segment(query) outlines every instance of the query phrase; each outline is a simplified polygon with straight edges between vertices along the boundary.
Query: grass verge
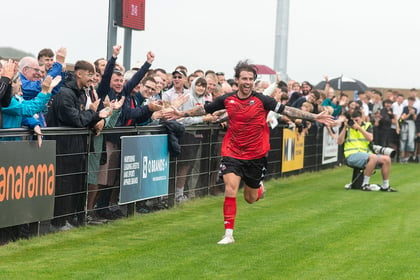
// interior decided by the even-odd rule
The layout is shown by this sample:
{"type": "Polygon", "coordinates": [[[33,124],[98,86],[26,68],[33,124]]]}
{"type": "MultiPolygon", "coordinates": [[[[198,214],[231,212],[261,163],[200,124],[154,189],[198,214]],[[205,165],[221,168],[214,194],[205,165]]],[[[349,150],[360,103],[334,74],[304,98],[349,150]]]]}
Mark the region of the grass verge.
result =
{"type": "MultiPolygon", "coordinates": [[[[172,209],[133,217],[101,226],[90,226],[16,242],[0,247],[0,279],[259,279],[419,279],[420,219],[418,212],[419,191],[417,181],[416,164],[400,165],[394,164],[391,176],[391,185],[400,192],[394,193],[346,191],[343,185],[351,180],[351,169],[344,167],[299,175],[266,182],[267,193],[266,198],[252,205],[246,204],[239,193],[235,235],[236,243],[228,246],[215,245],[223,234],[222,209],[223,197],[209,197],[192,201],[172,209]]],[[[371,183],[381,183],[380,171],[372,177],[371,183]]]]}

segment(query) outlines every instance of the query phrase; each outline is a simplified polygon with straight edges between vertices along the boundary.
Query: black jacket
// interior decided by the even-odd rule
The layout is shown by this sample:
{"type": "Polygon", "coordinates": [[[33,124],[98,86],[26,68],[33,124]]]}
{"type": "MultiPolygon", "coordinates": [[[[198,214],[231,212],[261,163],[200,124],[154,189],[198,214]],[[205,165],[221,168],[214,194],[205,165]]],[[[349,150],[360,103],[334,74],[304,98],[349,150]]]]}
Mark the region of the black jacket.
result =
{"type": "Polygon", "coordinates": [[[179,143],[180,138],[184,135],[185,129],[185,127],[180,123],[174,120],[168,120],[170,121],[165,121],[161,123],[166,129],[166,131],[168,135],[168,149],[170,153],[170,155],[174,157],[178,156],[181,152],[181,146],[179,143]]]}
{"type": "Polygon", "coordinates": [[[10,105],[12,94],[12,90],[10,82],[10,79],[7,77],[0,77],[0,128],[4,127],[3,126],[2,121],[2,116],[1,109],[2,107],[6,107],[10,105]]]}
{"type": "Polygon", "coordinates": [[[151,116],[153,112],[149,110],[148,106],[139,106],[131,109],[131,100],[132,98],[131,93],[133,89],[137,86],[146,74],[149,69],[151,64],[146,61],[140,69],[134,74],[132,78],[125,83],[121,92],[117,93],[112,89],[110,87],[110,82],[115,66],[116,58],[111,57],[108,61],[101,81],[97,89],[98,97],[103,101],[108,94],[110,100],[119,100],[123,95],[126,98],[123,105],[121,110],[121,114],[117,122],[116,126],[124,126],[128,120],[133,119],[135,123],[141,123],[147,121],[151,116]]]}
{"type": "MultiPolygon", "coordinates": [[[[56,96],[53,97],[53,100],[47,116],[47,127],[61,127],[84,128],[91,128],[100,120],[98,112],[89,109],[85,111],[86,97],[84,90],[77,87],[76,79],[70,81],[66,81],[56,96]]],[[[57,154],[73,152],[84,152],[86,148],[86,143],[81,135],[76,135],[72,136],[58,136],[54,138],[57,140],[57,154]]]]}

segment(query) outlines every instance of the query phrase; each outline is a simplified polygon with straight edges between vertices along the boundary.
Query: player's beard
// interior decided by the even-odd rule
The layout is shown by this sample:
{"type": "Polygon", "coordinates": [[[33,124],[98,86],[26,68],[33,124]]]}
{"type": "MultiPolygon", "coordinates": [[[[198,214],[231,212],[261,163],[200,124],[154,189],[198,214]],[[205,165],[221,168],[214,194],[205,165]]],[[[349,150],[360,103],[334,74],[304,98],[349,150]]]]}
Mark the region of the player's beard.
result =
{"type": "Polygon", "coordinates": [[[247,95],[249,95],[252,91],[252,87],[253,89],[252,85],[248,86],[249,85],[241,85],[239,86],[239,90],[242,94],[247,95]]]}

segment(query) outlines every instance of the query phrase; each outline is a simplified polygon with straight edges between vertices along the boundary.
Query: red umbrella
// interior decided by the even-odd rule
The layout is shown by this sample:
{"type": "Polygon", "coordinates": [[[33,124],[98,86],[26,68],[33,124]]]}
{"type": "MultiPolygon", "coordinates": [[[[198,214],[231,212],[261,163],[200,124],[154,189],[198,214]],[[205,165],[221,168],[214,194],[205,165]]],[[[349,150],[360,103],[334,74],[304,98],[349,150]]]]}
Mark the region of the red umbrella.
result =
{"type": "Polygon", "coordinates": [[[255,64],[254,66],[255,66],[257,74],[267,74],[269,75],[276,74],[276,71],[275,71],[271,68],[265,65],[259,65],[255,64]]]}

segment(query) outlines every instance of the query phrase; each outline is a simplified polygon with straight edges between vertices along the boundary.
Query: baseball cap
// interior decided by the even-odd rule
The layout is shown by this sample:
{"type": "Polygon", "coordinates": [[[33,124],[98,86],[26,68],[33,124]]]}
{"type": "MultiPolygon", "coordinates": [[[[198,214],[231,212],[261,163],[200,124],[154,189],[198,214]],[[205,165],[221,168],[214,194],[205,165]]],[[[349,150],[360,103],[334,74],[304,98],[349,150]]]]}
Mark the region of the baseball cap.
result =
{"type": "Polygon", "coordinates": [[[173,74],[171,75],[179,74],[184,76],[185,78],[186,76],[186,74],[183,70],[177,69],[171,73],[173,74]]]}

